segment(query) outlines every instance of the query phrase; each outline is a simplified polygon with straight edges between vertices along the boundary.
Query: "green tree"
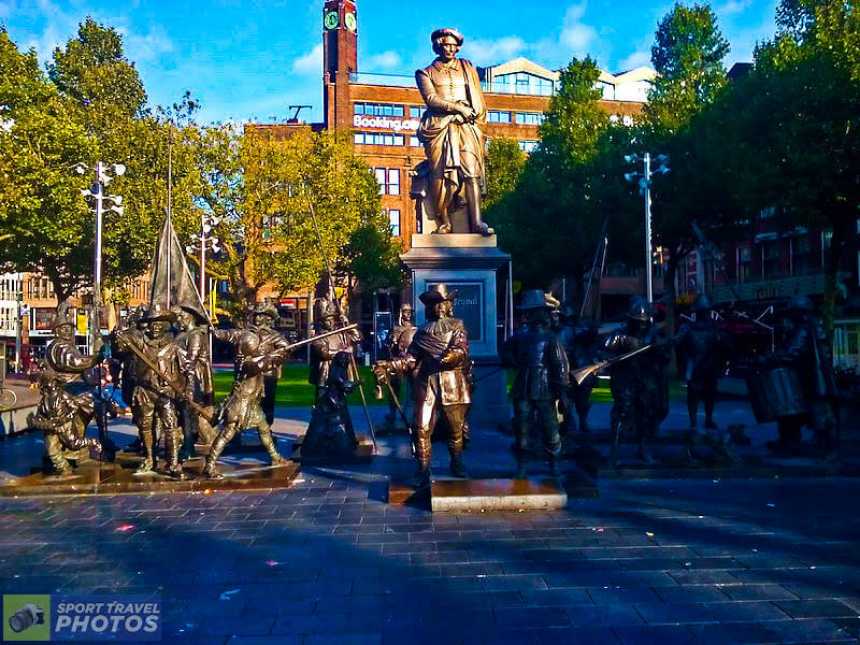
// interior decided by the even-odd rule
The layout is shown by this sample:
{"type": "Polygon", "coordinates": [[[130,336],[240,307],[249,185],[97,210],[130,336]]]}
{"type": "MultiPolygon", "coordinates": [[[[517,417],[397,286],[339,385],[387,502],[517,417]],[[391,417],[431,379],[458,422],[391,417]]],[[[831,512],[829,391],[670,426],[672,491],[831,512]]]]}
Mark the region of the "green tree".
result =
{"type": "Polygon", "coordinates": [[[240,307],[256,300],[259,289],[273,280],[283,292],[313,289],[326,270],[326,261],[354,287],[357,275],[373,286],[389,286],[388,280],[399,280],[397,242],[392,239],[387,218],[382,212],[378,187],[369,168],[355,154],[349,139],[341,135],[298,130],[282,140],[253,130],[239,134],[226,127],[200,129],[197,158],[205,189],[201,197],[205,209],[220,219],[219,236],[224,243],[224,257],[214,262],[214,269],[230,282],[233,303],[240,307]],[[311,208],[315,214],[319,232],[314,225],[311,208]]]}
{"type": "Polygon", "coordinates": [[[76,119],[98,143],[98,157],[81,160],[92,166],[97,159],[109,164],[123,163],[127,174],[112,181],[108,192],[123,196],[123,214],[106,210],[104,217],[103,252],[103,270],[109,290],[115,290],[127,280],[142,274],[151,262],[154,243],[168,207],[168,163],[172,160],[172,185],[171,208],[174,224],[182,236],[200,227],[193,201],[199,189],[187,121],[198,106],[187,94],[169,109],[149,110],[146,105],[147,96],[136,68],[124,55],[122,37],[115,29],[86,18],[80,25],[76,36],[54,51],[48,70],[49,77],[75,113],[76,119]]]}
{"type": "Polygon", "coordinates": [[[527,159],[527,155],[520,147],[516,140],[504,138],[495,138],[489,141],[487,152],[486,163],[487,190],[483,202],[484,209],[490,214],[494,206],[513,193],[524,169],[527,159]]]}
{"type": "Polygon", "coordinates": [[[839,272],[847,258],[847,251],[854,232],[860,206],[860,136],[858,132],[860,108],[860,21],[856,4],[848,0],[784,0],[777,13],[779,30],[774,39],[758,48],[753,72],[739,90],[743,90],[747,108],[738,115],[739,138],[749,145],[751,163],[758,169],[756,181],[741,184],[743,198],[759,209],[770,209],[787,227],[802,226],[832,232],[827,271],[824,316],[831,327],[839,288],[839,272]]]}
{"type": "Polygon", "coordinates": [[[40,70],[35,52],[21,53],[5,31],[0,29],[0,103],[4,125],[0,132],[0,234],[14,241],[0,245],[0,266],[11,271],[43,271],[51,281],[58,296],[62,299],[84,284],[91,262],[91,251],[83,241],[93,239],[91,218],[79,192],[87,186],[86,180],[72,172],[72,164],[95,155],[96,143],[75,118],[75,112],[40,70]]]}
{"type": "Polygon", "coordinates": [[[601,92],[595,87],[601,71],[590,57],[583,60],[574,59],[561,73],[559,91],[552,99],[541,128],[541,144],[527,160],[515,189],[495,203],[488,216],[497,228],[502,246],[512,254],[516,274],[523,284],[546,288],[553,279],[566,275],[573,276],[575,284],[590,265],[604,219],[610,214],[607,209],[615,197],[604,189],[607,165],[604,153],[618,141],[618,130],[611,125],[608,113],[600,106],[601,92]]]}
{"type": "Polygon", "coordinates": [[[664,287],[670,330],[675,326],[675,278],[681,262],[699,243],[690,223],[698,221],[709,228],[716,228],[725,212],[724,203],[725,186],[720,185],[710,168],[715,150],[724,151],[716,131],[706,132],[702,115],[722,99],[727,83],[723,61],[730,47],[718,28],[716,16],[708,5],[675,5],[659,24],[652,49],[652,62],[658,75],[650,92],[644,111],[642,142],[644,150],[670,156],[671,174],[654,178],[652,191],[654,241],[669,251],[664,287]]]}
{"type": "MultiPolygon", "coordinates": [[[[63,299],[90,282],[92,276],[94,215],[80,192],[92,183],[94,174],[77,175],[72,167],[79,162],[93,168],[98,160],[127,165],[126,175],[112,181],[107,193],[123,196],[124,213],[105,212],[103,232],[103,271],[107,290],[118,289],[127,279],[143,274],[152,256],[152,249],[167,206],[168,139],[175,134],[173,208],[179,229],[187,232],[197,214],[192,202],[198,176],[185,144],[188,138],[181,129],[144,109],[145,94],[134,66],[123,57],[121,37],[112,29],[103,27],[88,19],[64,48],[55,50],[47,77],[40,69],[34,52],[21,53],[5,31],[0,31],[0,103],[5,126],[0,136],[0,235],[16,240],[0,249],[0,262],[8,270],[41,272],[49,277],[59,298],[63,299]]],[[[174,110],[183,117],[193,111],[195,105],[187,96],[174,110]]]]}

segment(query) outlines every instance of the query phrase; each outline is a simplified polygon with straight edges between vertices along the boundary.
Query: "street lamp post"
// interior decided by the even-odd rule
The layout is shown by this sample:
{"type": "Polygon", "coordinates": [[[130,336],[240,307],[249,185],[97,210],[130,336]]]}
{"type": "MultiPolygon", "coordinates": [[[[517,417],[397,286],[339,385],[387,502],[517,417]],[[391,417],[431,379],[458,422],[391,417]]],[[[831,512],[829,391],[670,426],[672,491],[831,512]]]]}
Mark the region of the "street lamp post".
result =
{"type": "Polygon", "coordinates": [[[651,191],[652,178],[654,174],[667,174],[669,170],[668,163],[669,159],[667,155],[660,154],[655,157],[657,168],[652,172],[652,158],[650,152],[645,152],[641,157],[636,154],[625,155],[624,159],[628,163],[633,164],[643,161],[643,172],[627,172],[624,176],[627,181],[632,183],[637,182],[640,190],[640,194],[644,196],[645,210],[645,283],[646,297],[649,304],[653,303],[652,236],[651,191]]]}
{"type": "Polygon", "coordinates": [[[83,175],[89,170],[95,170],[95,180],[91,188],[82,190],[81,194],[85,197],[93,199],[95,210],[95,233],[93,279],[93,324],[91,344],[91,352],[95,352],[95,343],[100,333],[101,288],[102,284],[102,243],[103,217],[105,210],[105,202],[111,203],[107,210],[123,215],[122,196],[109,195],[105,194],[105,187],[114,179],[110,172],[117,176],[122,176],[127,168],[122,164],[109,165],[99,160],[94,169],[88,168],[85,164],[79,163],[74,166],[77,173],[83,175]]]}
{"type": "Polygon", "coordinates": [[[200,269],[199,280],[199,287],[201,302],[205,307],[206,299],[206,253],[208,249],[215,253],[219,253],[221,249],[220,244],[220,240],[214,235],[212,235],[213,228],[221,222],[221,218],[213,215],[202,214],[201,219],[201,231],[199,235],[192,236],[193,244],[186,246],[187,253],[192,254],[197,253],[199,244],[199,265],[200,269]]]}

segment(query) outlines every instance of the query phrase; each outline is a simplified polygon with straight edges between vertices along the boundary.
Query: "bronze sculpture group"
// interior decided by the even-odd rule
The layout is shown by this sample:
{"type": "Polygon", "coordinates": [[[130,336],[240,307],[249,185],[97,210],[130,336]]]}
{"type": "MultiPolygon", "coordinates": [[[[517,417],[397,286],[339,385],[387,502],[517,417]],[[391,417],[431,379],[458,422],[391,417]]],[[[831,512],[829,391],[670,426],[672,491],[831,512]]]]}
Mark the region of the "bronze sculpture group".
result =
{"type": "MultiPolygon", "coordinates": [[[[75,345],[74,327],[63,304],[58,310],[54,338],[47,350],[48,371],[39,379],[42,396],[33,424],[45,432],[45,455],[55,473],[70,472],[69,455],[92,448],[110,458],[117,451],[107,433],[108,400],[99,387],[86,384],[84,377],[109,355],[120,362],[122,396],[130,405],[141,455],[137,475],[156,472],[158,447],[163,441],[166,476],[184,478],[183,463],[196,456],[195,443],[209,446],[201,474],[218,479],[217,461],[236,433],[254,427],[273,465],[284,463],[272,435],[277,384],[281,367],[293,348],[274,327],[278,309],[265,302],[251,308],[241,329],[216,330],[197,305],[167,308],[155,301],[149,308],[132,311],[103,347],[99,339],[91,356],[84,356],[75,345]],[[227,399],[215,407],[209,336],[232,345],[235,353],[234,383],[227,399]],[[95,418],[100,439],[85,438],[86,425],[95,418]]],[[[672,345],[683,355],[689,424],[686,446],[688,459],[695,459],[695,448],[703,438],[697,425],[699,403],[704,405],[706,443],[724,449],[713,416],[719,378],[726,366],[730,342],[713,319],[711,303],[702,295],[693,306],[694,317],[670,339],[656,324],[651,304],[634,298],[622,325],[601,340],[595,321],[582,320],[573,308],[537,290],[524,291],[519,307],[522,324],[503,346],[503,363],[516,371],[512,386],[514,450],[518,479],[527,476],[530,428],[537,427],[551,475],[558,476],[563,437],[589,432],[588,415],[598,372],[610,375],[612,393],[610,462],[616,465],[622,437],[633,436],[642,462],[652,463],[650,445],[669,410],[668,376],[672,345]]],[[[416,328],[411,304],[404,304],[388,342],[390,357],[372,366],[380,394],[385,386],[390,393],[388,424],[395,427],[398,413],[409,429],[420,485],[431,481],[432,434],[437,425],[446,426],[451,475],[467,477],[462,454],[469,435],[467,417],[472,399],[471,361],[467,328],[452,310],[457,294],[440,285],[420,295],[427,322],[416,328]],[[411,405],[400,402],[404,382],[411,405]]],[[[427,153],[412,193],[426,197],[423,206],[441,234],[454,233],[453,212],[465,209],[468,233],[486,236],[494,234],[481,216],[481,196],[485,183],[485,141],[481,128],[487,112],[476,67],[457,55],[464,42],[461,33],[449,28],[434,31],[431,40],[437,59],[416,73],[417,86],[426,105],[417,134],[427,153]]],[[[789,311],[790,329],[781,348],[762,361],[752,385],[757,414],[779,422],[779,439],[772,448],[790,452],[798,448],[804,424],[812,426],[819,448],[831,450],[835,423],[832,406],[835,390],[828,345],[808,299],[796,297],[789,311]]],[[[356,450],[358,441],[349,411],[348,395],[360,385],[354,356],[362,337],[332,298],[318,298],[314,307],[317,335],[310,342],[310,383],[315,387],[314,410],[301,449],[306,456],[347,456],[356,450]]]]}

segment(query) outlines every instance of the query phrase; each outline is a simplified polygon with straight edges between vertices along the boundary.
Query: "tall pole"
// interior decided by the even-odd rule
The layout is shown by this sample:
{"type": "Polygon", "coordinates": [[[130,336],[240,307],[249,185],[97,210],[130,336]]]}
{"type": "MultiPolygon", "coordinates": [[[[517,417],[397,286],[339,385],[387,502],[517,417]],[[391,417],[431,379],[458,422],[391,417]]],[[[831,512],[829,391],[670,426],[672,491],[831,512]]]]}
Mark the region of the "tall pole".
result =
{"type": "Polygon", "coordinates": [[[646,152],[644,156],[645,203],[645,269],[646,297],[649,304],[653,303],[653,285],[652,262],[651,254],[652,245],[651,197],[650,193],[651,171],[651,160],[650,153],[646,152]]]}
{"type": "MultiPolygon", "coordinates": [[[[168,151],[168,175],[167,198],[167,217],[170,221],[172,214],[172,139],[173,135],[171,126],[169,126],[168,151]]],[[[171,279],[172,269],[171,265],[172,255],[172,249],[169,249],[167,256],[167,285],[166,296],[167,300],[166,305],[169,310],[171,307],[171,289],[172,283],[171,279]]]]}
{"type": "Polygon", "coordinates": [[[199,283],[201,300],[205,303],[206,284],[205,280],[206,268],[206,245],[207,241],[206,236],[206,226],[205,215],[201,216],[200,259],[200,270],[199,283]]]}
{"type": "Polygon", "coordinates": [[[23,285],[20,281],[17,283],[21,284],[21,289],[17,290],[16,297],[16,329],[15,352],[15,371],[19,373],[21,372],[22,358],[22,319],[23,285]]]}
{"type": "Polygon", "coordinates": [[[100,316],[102,273],[102,241],[104,188],[102,184],[102,179],[104,170],[103,164],[100,160],[96,166],[96,181],[94,186],[95,192],[95,204],[96,212],[95,235],[94,271],[93,300],[93,321],[91,345],[90,353],[95,353],[96,341],[100,334],[100,316]]]}

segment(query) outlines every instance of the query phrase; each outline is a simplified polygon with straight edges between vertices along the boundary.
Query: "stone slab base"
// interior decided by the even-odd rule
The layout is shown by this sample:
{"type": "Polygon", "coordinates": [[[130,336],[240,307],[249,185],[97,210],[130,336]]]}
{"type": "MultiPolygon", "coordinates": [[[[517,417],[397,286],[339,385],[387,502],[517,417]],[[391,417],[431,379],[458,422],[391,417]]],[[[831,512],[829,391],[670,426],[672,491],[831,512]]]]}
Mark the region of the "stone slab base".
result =
{"type": "Polygon", "coordinates": [[[295,444],[294,442],[292,459],[306,465],[344,465],[365,464],[371,462],[375,454],[374,446],[372,441],[368,436],[357,434],[358,445],[353,454],[349,456],[302,456],[302,442],[300,438],[295,444]]]}
{"type": "Polygon", "coordinates": [[[487,247],[496,248],[498,245],[497,236],[494,234],[490,236],[484,236],[476,234],[462,233],[452,233],[448,234],[412,234],[412,248],[474,248],[487,247]]]}
{"type": "Polygon", "coordinates": [[[208,479],[200,475],[204,460],[196,459],[184,463],[185,480],[177,480],[160,473],[134,475],[133,463],[126,467],[120,464],[91,461],[82,465],[69,475],[50,475],[40,472],[14,480],[9,484],[0,486],[0,497],[20,497],[58,495],[102,495],[146,493],[193,492],[207,492],[223,490],[256,490],[286,488],[291,485],[299,471],[299,465],[291,461],[279,466],[243,463],[235,464],[220,462],[218,468],[226,476],[221,480],[208,479]]]}
{"type": "Polygon", "coordinates": [[[485,480],[436,480],[431,483],[431,511],[438,512],[516,511],[523,510],[552,510],[564,508],[568,500],[568,494],[559,483],[553,480],[483,479],[485,480]]]}
{"type": "Polygon", "coordinates": [[[387,494],[384,496],[387,503],[392,505],[409,506],[417,506],[428,509],[430,500],[430,488],[425,486],[420,488],[410,484],[401,482],[389,482],[387,488],[387,494]]]}

